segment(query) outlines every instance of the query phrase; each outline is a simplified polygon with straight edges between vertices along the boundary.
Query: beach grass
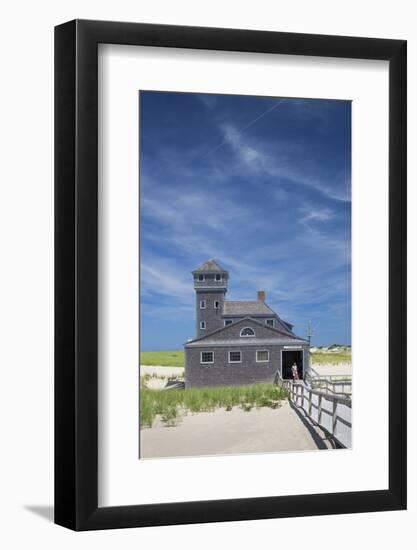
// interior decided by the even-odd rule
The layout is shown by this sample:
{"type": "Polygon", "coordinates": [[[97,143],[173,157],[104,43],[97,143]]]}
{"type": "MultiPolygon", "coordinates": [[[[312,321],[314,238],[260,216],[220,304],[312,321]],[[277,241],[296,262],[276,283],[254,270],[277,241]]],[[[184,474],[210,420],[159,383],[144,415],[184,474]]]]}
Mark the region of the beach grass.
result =
{"type": "Polygon", "coordinates": [[[151,427],[156,416],[160,416],[163,423],[168,426],[177,425],[183,416],[189,412],[195,413],[200,412],[211,412],[218,408],[223,408],[229,411],[234,407],[238,407],[247,412],[254,408],[266,407],[278,408],[287,396],[286,390],[273,384],[260,384],[245,386],[212,387],[163,390],[151,390],[142,383],[140,391],[140,427],[151,427]]]}
{"type": "Polygon", "coordinates": [[[351,363],[351,350],[347,349],[339,352],[319,352],[311,353],[311,362],[313,366],[316,364],[324,364],[328,365],[333,364],[347,363],[351,363]]]}

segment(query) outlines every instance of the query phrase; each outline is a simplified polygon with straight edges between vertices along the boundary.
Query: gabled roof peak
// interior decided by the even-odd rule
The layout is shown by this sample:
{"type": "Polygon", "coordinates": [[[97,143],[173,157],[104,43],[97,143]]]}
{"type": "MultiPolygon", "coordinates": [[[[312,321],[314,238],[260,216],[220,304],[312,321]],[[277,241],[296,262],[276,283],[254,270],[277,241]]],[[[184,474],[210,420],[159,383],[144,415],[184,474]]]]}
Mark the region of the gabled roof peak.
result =
{"type": "Polygon", "coordinates": [[[202,336],[196,338],[191,340],[184,344],[185,345],[197,342],[209,340],[213,336],[223,332],[227,333],[234,327],[243,324],[243,325],[248,324],[249,326],[253,324],[265,329],[273,334],[280,335],[281,337],[285,337],[292,341],[303,343],[308,343],[308,341],[304,339],[286,331],[273,327],[266,325],[250,316],[246,316],[234,323],[220,328],[206,335],[202,336]]]}
{"type": "Polygon", "coordinates": [[[227,273],[227,271],[220,266],[212,257],[205,262],[198,268],[192,271],[193,274],[198,273],[210,273],[208,272],[215,273],[227,273]]]}

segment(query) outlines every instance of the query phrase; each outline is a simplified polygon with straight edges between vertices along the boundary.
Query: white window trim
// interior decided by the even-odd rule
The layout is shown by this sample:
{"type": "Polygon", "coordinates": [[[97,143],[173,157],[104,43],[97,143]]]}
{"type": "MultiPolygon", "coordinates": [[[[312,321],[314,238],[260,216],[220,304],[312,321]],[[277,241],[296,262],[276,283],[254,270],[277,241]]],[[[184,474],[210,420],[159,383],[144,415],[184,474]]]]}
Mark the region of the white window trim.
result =
{"type": "Polygon", "coordinates": [[[215,282],[221,282],[222,280],[223,279],[221,274],[215,274],[215,282]],[[217,279],[218,275],[221,278],[217,279]]]}
{"type": "Polygon", "coordinates": [[[254,329],[251,327],[243,327],[240,332],[240,337],[255,337],[256,335],[254,329]],[[253,331],[253,334],[243,335],[242,332],[247,329],[249,329],[253,331]]]}
{"type": "Polygon", "coordinates": [[[241,350],[230,350],[232,351],[228,351],[228,362],[231,363],[241,363],[242,361],[242,354],[241,350]],[[240,360],[236,361],[232,361],[230,358],[231,353],[240,353],[240,360]]]}
{"type": "Polygon", "coordinates": [[[269,350],[256,350],[256,362],[269,362],[270,358],[270,354],[269,350]],[[258,353],[261,352],[266,352],[268,354],[268,358],[265,360],[258,360],[258,353]]]}
{"type": "Polygon", "coordinates": [[[203,364],[213,364],[214,362],[214,352],[210,351],[211,352],[204,351],[206,352],[200,352],[200,363],[203,364]],[[212,361],[203,361],[203,353],[211,353],[212,355],[212,361]]]}
{"type": "Polygon", "coordinates": [[[265,322],[267,326],[270,326],[275,327],[275,319],[273,318],[269,319],[266,319],[265,322]],[[268,321],[272,321],[272,325],[268,323],[270,322],[268,321]]]}
{"type": "Polygon", "coordinates": [[[214,309],[219,309],[220,303],[218,300],[215,300],[214,303],[214,309]],[[217,303],[217,308],[216,306],[217,303]]]}
{"type": "Polygon", "coordinates": [[[204,321],[200,321],[200,330],[206,330],[206,322],[204,321]],[[203,325],[205,326],[202,326],[203,325]]]}
{"type": "Polygon", "coordinates": [[[225,319],[224,322],[224,326],[229,326],[234,322],[231,320],[225,319]]]}
{"type": "Polygon", "coordinates": [[[206,275],[200,274],[198,275],[197,276],[197,281],[200,282],[205,282],[205,276],[206,275]],[[201,279],[199,278],[202,277],[201,279]]]}
{"type": "Polygon", "coordinates": [[[200,309],[206,309],[206,300],[200,300],[200,309]]]}

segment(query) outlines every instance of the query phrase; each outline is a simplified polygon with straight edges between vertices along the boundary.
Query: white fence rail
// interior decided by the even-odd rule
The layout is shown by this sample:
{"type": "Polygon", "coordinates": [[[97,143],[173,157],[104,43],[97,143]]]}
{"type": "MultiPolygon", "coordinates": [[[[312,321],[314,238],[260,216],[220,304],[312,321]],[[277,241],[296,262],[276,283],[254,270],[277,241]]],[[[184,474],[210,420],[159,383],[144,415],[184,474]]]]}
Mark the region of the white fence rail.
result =
{"type": "Polygon", "coordinates": [[[321,376],[311,369],[313,375],[308,372],[305,375],[305,380],[312,389],[319,389],[325,391],[326,393],[341,394],[347,396],[351,396],[352,390],[352,379],[351,375],[321,376]]]}
{"type": "Polygon", "coordinates": [[[347,448],[351,447],[351,434],[352,430],[351,415],[351,399],[345,394],[319,390],[308,386],[304,381],[296,382],[282,379],[279,374],[276,381],[279,385],[287,389],[289,395],[289,399],[297,406],[303,409],[311,420],[329,433],[334,439],[338,443],[343,447],[347,448]]]}

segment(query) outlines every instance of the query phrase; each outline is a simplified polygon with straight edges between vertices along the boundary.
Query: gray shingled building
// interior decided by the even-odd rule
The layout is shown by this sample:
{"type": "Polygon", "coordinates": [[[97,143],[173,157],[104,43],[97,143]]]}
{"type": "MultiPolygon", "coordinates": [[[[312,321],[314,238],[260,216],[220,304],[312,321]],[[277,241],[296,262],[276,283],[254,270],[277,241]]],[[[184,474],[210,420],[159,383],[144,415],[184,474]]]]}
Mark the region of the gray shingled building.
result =
{"type": "Polygon", "coordinates": [[[259,290],[257,300],[249,301],[226,301],[226,296],[229,274],[211,258],[199,268],[192,272],[196,294],[196,338],[185,343],[185,387],[236,385],[273,382],[278,371],[285,378],[292,378],[291,367],[296,362],[300,380],[309,367],[309,342],[293,333],[293,325],[281,319],[265,302],[265,291],[259,290]]]}

